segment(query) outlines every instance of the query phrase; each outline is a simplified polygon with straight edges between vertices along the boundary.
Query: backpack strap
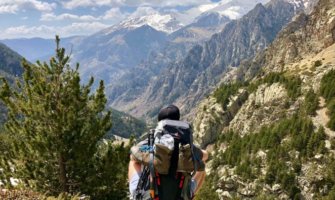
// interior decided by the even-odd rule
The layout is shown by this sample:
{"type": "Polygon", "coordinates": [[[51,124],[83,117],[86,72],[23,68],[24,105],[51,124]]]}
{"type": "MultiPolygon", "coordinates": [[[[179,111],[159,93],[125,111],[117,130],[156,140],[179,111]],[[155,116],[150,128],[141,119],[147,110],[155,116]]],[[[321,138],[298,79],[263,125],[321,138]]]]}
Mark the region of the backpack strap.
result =
{"type": "Polygon", "coordinates": [[[151,198],[155,200],[154,198],[156,191],[154,187],[156,185],[152,182],[155,180],[155,174],[153,162],[154,158],[154,147],[153,149],[154,143],[154,130],[151,130],[148,135],[148,145],[142,146],[142,151],[149,151],[150,155],[149,154],[150,158],[149,166],[144,166],[138,183],[135,192],[135,196],[136,200],[142,200],[144,197],[145,190],[148,190],[147,186],[149,185],[150,194],[151,198]],[[150,180],[150,176],[152,177],[150,180]],[[149,184],[148,183],[149,180],[149,184]]]}
{"type": "Polygon", "coordinates": [[[150,190],[149,188],[151,198],[154,199],[155,199],[156,194],[158,194],[158,192],[157,188],[155,184],[155,177],[154,160],[154,149],[153,149],[155,137],[154,134],[155,134],[155,130],[151,130],[148,137],[148,142],[150,147],[153,147],[150,150],[150,159],[149,166],[151,178],[150,179],[150,190]]]}

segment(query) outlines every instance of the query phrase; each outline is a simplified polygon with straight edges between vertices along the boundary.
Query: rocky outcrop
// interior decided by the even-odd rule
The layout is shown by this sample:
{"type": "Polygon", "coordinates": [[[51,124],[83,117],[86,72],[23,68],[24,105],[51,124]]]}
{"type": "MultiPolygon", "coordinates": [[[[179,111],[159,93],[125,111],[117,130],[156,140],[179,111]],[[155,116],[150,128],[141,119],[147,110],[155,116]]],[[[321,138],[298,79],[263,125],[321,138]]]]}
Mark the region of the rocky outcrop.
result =
{"type": "Polygon", "coordinates": [[[246,70],[245,75],[248,78],[254,77],[259,71],[261,66],[263,72],[270,72],[287,70],[287,67],[293,66],[290,63],[297,63],[308,57],[314,56],[319,53],[324,49],[331,46],[335,41],[335,2],[332,0],[320,0],[320,3],[316,5],[314,9],[309,16],[303,13],[295,17],[295,19],[284,29],[278,34],[278,36],[268,48],[253,59],[243,64],[240,71],[246,70]]]}
{"type": "Polygon", "coordinates": [[[224,110],[221,105],[217,103],[215,98],[212,97],[208,98],[201,103],[199,107],[198,114],[195,119],[193,125],[194,129],[195,139],[199,143],[202,148],[206,147],[209,144],[215,142],[218,137],[222,132],[224,127],[227,127],[238,112],[243,104],[248,98],[248,92],[245,90],[240,90],[236,95],[231,97],[230,102],[226,109],[224,110]]]}
{"type": "Polygon", "coordinates": [[[288,98],[286,90],[283,86],[278,83],[270,85],[265,84],[258,87],[257,91],[249,95],[248,100],[244,103],[239,111],[230,123],[226,129],[232,130],[238,133],[243,136],[243,135],[251,133],[258,131],[261,126],[265,125],[270,124],[286,116],[288,116],[297,109],[293,107],[287,110],[287,104],[288,98]]]}

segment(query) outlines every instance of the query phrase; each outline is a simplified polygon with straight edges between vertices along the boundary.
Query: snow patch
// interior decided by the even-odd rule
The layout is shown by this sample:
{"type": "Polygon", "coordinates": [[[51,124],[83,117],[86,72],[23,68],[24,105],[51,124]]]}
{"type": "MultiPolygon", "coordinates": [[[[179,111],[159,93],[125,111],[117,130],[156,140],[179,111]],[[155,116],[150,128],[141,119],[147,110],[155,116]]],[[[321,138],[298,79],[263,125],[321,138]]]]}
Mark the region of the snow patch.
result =
{"type": "Polygon", "coordinates": [[[213,9],[219,5],[220,4],[215,3],[213,4],[208,4],[199,6],[198,8],[201,12],[205,12],[209,10],[213,9]]]}
{"type": "Polygon", "coordinates": [[[142,26],[147,25],[157,30],[158,31],[166,32],[167,33],[171,33],[179,29],[183,26],[180,22],[176,20],[176,18],[169,14],[165,14],[153,13],[145,16],[135,17],[130,17],[116,25],[105,31],[105,35],[107,35],[117,30],[124,29],[135,29],[142,26]]]}
{"type": "Polygon", "coordinates": [[[235,6],[231,7],[225,10],[221,11],[218,12],[223,16],[226,16],[233,20],[236,19],[240,18],[243,12],[241,12],[242,10],[242,8],[238,6],[235,6]]]}
{"type": "Polygon", "coordinates": [[[293,5],[294,5],[295,10],[303,8],[304,9],[308,8],[312,2],[312,0],[286,0],[287,2],[292,4],[293,5]]]}
{"type": "Polygon", "coordinates": [[[213,4],[213,8],[209,10],[206,10],[206,12],[217,12],[224,16],[228,17],[233,20],[236,19],[240,18],[254,8],[258,3],[262,3],[263,5],[270,1],[271,0],[247,0],[249,1],[241,0],[223,0],[216,4],[213,4]]]}

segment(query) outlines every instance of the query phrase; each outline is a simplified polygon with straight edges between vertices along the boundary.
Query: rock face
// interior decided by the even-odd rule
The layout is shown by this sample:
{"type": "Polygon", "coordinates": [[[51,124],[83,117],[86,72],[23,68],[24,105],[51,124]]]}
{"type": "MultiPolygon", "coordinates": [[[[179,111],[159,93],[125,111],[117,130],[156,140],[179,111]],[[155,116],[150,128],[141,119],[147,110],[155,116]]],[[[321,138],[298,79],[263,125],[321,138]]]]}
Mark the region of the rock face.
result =
{"type": "Polygon", "coordinates": [[[278,37],[274,40],[273,44],[266,49],[265,53],[258,56],[253,60],[248,62],[246,65],[251,65],[254,67],[248,67],[249,73],[253,76],[258,71],[257,68],[260,64],[265,66],[264,71],[280,71],[285,70],[284,68],[292,67],[291,63],[296,63],[311,55],[314,55],[333,44],[335,40],[335,11],[333,5],[334,4],[333,0],[322,1],[317,5],[310,15],[307,15],[303,13],[295,17],[294,21],[287,26],[284,30],[279,33],[278,37]]]}
{"type": "MultiPolygon", "coordinates": [[[[313,11],[309,14],[302,14],[298,16],[282,31],[278,35],[271,45],[253,58],[242,63],[239,69],[228,75],[240,80],[246,81],[248,86],[241,86],[240,91],[246,90],[248,94],[245,100],[241,101],[237,98],[241,93],[236,93],[230,97],[227,111],[233,103],[239,105],[235,112],[230,112],[229,121],[225,115],[225,111],[212,95],[202,101],[197,110],[194,125],[197,140],[205,147],[207,145],[211,146],[213,157],[209,164],[209,173],[213,178],[211,183],[220,199],[231,199],[236,197],[243,199],[295,199],[319,199],[325,197],[332,199],[333,183],[328,184],[328,175],[335,172],[329,169],[333,165],[335,132],[325,128],[327,120],[327,109],[322,101],[314,116],[305,113],[306,105],[307,91],[312,90],[318,95],[322,77],[331,70],[335,68],[335,42],[334,38],[335,0],[320,0],[313,11]],[[295,117],[303,119],[301,130],[296,130],[288,125],[288,120],[295,117]],[[310,141],[299,147],[293,144],[303,144],[295,134],[304,135],[309,130],[314,132],[305,138],[310,141]],[[318,133],[322,133],[318,141],[320,142],[317,150],[313,150],[312,140],[318,133]],[[285,81],[274,78],[267,82],[266,78],[275,75],[286,77],[285,81]],[[298,77],[302,83],[289,85],[287,82],[293,81],[293,77],[298,77]],[[292,97],[292,90],[297,86],[301,92],[292,97]]],[[[225,80],[230,79],[224,76],[225,80]]]]}
{"type": "Polygon", "coordinates": [[[206,147],[209,144],[215,142],[223,128],[228,126],[240,109],[242,104],[245,102],[248,97],[248,92],[244,90],[240,90],[236,96],[231,97],[231,103],[228,105],[226,110],[223,109],[221,105],[217,103],[215,98],[210,97],[203,101],[199,106],[198,111],[193,123],[194,129],[195,138],[202,148],[206,147]]]}
{"type": "Polygon", "coordinates": [[[239,134],[243,136],[250,133],[258,131],[261,126],[265,125],[270,124],[286,116],[288,117],[294,110],[293,108],[289,113],[285,108],[288,98],[286,90],[283,86],[278,83],[269,86],[266,84],[259,86],[256,92],[250,94],[248,99],[242,106],[238,113],[234,117],[229,125],[228,129],[238,132],[239,134]]]}
{"type": "Polygon", "coordinates": [[[128,93],[124,93],[111,99],[112,105],[130,113],[136,116],[145,116],[149,117],[154,116],[159,108],[163,105],[170,103],[174,103],[180,106],[186,113],[197,104],[197,102],[210,92],[213,87],[218,83],[227,70],[229,66],[238,66],[242,60],[253,56],[259,51],[265,48],[275,37],[282,27],[289,22],[296,12],[293,5],[281,0],[276,0],[270,2],[264,6],[259,4],[245,16],[238,20],[228,23],[220,33],[213,35],[211,39],[202,45],[196,45],[190,50],[182,61],[169,64],[159,75],[148,80],[145,88],[139,88],[139,95],[135,95],[128,93]],[[152,107],[148,107],[149,103],[152,107]]]}

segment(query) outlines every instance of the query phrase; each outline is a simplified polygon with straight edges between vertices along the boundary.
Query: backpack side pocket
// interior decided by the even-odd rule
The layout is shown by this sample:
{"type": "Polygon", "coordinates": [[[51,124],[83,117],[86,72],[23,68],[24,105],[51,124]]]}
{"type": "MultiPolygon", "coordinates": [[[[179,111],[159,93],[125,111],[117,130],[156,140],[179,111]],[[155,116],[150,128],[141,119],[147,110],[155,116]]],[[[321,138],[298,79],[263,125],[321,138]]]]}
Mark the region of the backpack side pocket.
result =
{"type": "Polygon", "coordinates": [[[179,172],[187,172],[189,173],[194,171],[194,167],[193,160],[192,152],[190,144],[185,144],[187,145],[181,145],[179,151],[178,167],[177,170],[179,172]]]}

